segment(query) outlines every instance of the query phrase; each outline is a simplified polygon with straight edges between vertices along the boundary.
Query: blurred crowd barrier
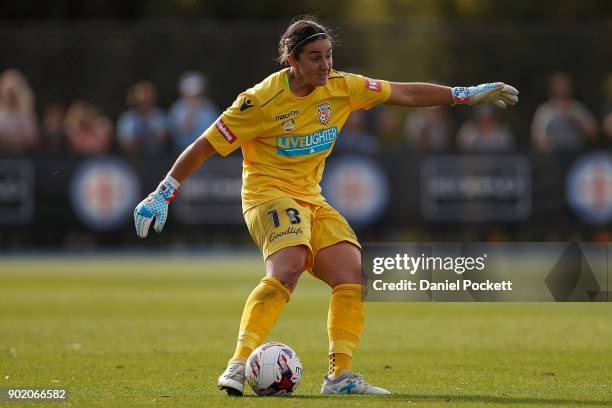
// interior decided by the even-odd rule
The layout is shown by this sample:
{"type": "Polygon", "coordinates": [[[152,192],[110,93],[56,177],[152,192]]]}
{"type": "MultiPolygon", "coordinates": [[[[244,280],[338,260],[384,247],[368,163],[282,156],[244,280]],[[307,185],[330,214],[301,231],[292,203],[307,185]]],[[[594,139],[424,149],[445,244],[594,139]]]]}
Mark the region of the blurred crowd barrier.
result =
{"type": "MultiPolygon", "coordinates": [[[[337,154],[329,160],[322,185],[324,195],[351,223],[364,241],[426,240],[526,241],[580,239],[609,241],[610,237],[606,229],[612,221],[612,155],[604,151],[592,151],[576,156],[552,156],[540,154],[474,155],[457,154],[419,155],[399,150],[388,150],[373,158],[355,154],[337,154]]],[[[162,235],[153,234],[146,240],[139,240],[133,231],[132,210],[145,194],[154,189],[163,171],[172,163],[173,157],[164,157],[154,161],[110,155],[85,158],[70,156],[51,158],[45,155],[0,158],[0,238],[5,249],[31,246],[54,247],[105,246],[114,247],[167,244],[172,245],[228,245],[249,243],[249,235],[243,225],[240,196],[241,180],[241,156],[236,153],[227,158],[214,157],[183,184],[179,198],[173,202],[168,223],[162,235]]]]}

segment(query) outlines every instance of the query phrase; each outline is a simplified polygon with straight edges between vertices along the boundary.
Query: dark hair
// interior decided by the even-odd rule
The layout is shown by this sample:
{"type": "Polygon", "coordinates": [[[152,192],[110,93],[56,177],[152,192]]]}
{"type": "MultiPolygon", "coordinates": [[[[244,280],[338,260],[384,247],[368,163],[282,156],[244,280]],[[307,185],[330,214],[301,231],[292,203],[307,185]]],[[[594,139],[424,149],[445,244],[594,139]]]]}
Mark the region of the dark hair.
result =
{"type": "Polygon", "coordinates": [[[319,23],[315,17],[307,15],[294,18],[289,26],[281,36],[278,47],[279,55],[278,62],[283,65],[287,65],[288,56],[292,55],[297,58],[302,51],[305,45],[311,42],[321,39],[329,39],[334,45],[334,39],[331,30],[319,23]]]}

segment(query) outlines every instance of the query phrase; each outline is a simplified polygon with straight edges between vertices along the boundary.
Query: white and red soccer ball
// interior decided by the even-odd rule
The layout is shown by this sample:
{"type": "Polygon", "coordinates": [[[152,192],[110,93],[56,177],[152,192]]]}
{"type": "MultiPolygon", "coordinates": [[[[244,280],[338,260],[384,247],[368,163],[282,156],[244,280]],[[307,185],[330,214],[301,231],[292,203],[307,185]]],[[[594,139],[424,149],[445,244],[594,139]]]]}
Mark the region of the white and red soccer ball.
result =
{"type": "Polygon", "coordinates": [[[260,346],[252,352],[247,361],[245,373],[246,377],[246,381],[255,393],[260,396],[289,395],[296,390],[301,380],[302,374],[302,366],[299,358],[293,349],[286,345],[281,343],[267,343],[260,346]]]}

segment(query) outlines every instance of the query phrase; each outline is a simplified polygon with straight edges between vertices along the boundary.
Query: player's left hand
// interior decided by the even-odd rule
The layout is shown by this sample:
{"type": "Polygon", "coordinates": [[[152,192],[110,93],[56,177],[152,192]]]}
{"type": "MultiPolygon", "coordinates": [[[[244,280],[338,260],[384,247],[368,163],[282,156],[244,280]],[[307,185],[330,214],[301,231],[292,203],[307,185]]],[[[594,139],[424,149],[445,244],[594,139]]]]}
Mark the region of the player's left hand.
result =
{"type": "Polygon", "coordinates": [[[456,87],[452,88],[452,93],[454,104],[466,104],[470,105],[491,104],[503,109],[509,105],[512,106],[518,104],[518,90],[515,88],[502,82],[496,82],[494,83],[487,83],[469,87],[456,87]]]}

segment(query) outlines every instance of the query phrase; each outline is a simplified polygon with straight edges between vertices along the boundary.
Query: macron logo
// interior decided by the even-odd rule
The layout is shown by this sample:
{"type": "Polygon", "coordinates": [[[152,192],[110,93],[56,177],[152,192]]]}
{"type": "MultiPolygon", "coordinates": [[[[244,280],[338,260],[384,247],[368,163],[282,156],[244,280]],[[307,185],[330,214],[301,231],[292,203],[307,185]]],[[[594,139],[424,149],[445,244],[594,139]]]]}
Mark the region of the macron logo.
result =
{"type": "Polygon", "coordinates": [[[237,140],[237,138],[233,132],[231,131],[229,127],[228,128],[222,119],[223,118],[219,118],[215,123],[215,127],[216,126],[218,130],[227,141],[230,144],[237,140]]]}

